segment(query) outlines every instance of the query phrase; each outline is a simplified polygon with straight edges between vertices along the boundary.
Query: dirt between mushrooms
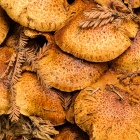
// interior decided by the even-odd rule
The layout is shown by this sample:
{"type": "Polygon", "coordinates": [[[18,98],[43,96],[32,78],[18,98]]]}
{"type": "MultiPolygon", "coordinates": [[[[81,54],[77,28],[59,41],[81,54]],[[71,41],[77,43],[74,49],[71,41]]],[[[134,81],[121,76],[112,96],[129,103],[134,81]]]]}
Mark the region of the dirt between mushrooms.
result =
{"type": "Polygon", "coordinates": [[[140,140],[140,62],[140,35],[139,24],[140,2],[137,0],[102,0],[67,0],[6,0],[0,0],[0,27],[1,31],[0,40],[0,140],[64,140],[140,140]]]}

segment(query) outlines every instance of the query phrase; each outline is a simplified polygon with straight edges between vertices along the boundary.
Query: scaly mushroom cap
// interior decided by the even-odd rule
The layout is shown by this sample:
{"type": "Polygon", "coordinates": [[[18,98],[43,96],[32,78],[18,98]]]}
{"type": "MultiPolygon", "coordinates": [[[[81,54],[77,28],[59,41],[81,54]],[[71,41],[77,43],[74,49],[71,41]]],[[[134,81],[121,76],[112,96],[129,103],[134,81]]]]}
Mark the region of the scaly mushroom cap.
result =
{"type": "Polygon", "coordinates": [[[103,63],[99,64],[87,62],[74,57],[61,51],[59,47],[58,47],[53,43],[48,46],[47,47],[46,53],[47,55],[37,62],[37,72],[39,76],[39,77],[45,84],[58,89],[62,91],[65,91],[70,92],[75,90],[79,90],[84,88],[97,80],[103,73],[107,68],[107,67],[106,63],[103,63]]]}
{"type": "Polygon", "coordinates": [[[77,125],[83,130],[89,134],[90,138],[90,140],[95,140],[93,139],[100,140],[130,140],[128,139],[135,140],[139,140],[140,122],[140,105],[139,103],[132,105],[131,104],[129,98],[129,94],[127,88],[126,88],[120,84],[117,78],[120,75],[112,71],[108,71],[107,73],[102,76],[98,82],[94,84],[89,88],[82,90],[78,95],[76,99],[74,107],[75,119],[77,125]]]}
{"type": "Polygon", "coordinates": [[[139,30],[133,42],[128,50],[126,51],[120,56],[112,62],[113,65],[111,66],[115,69],[123,71],[128,71],[130,72],[138,70],[140,66],[140,32],[139,30]]]}
{"type": "Polygon", "coordinates": [[[57,93],[58,92],[52,89],[47,89],[44,93],[43,90],[37,79],[36,75],[28,72],[24,72],[26,73],[23,73],[22,77],[19,82],[14,85],[15,91],[17,95],[16,96],[16,101],[17,107],[18,105],[20,109],[20,113],[27,116],[38,116],[46,120],[48,120],[55,125],[60,125],[64,123],[65,121],[65,110],[64,112],[62,105],[61,107],[61,102],[57,93]]]}
{"type": "Polygon", "coordinates": [[[58,31],[56,32],[55,37],[56,44],[64,51],[68,52],[79,58],[84,59],[88,61],[95,62],[105,62],[114,59],[120,55],[130,46],[131,42],[129,38],[129,37],[133,37],[134,38],[138,29],[138,25],[131,21],[126,22],[128,23],[123,22],[121,26],[117,28],[113,27],[115,26],[109,23],[103,26],[94,28],[94,27],[83,29],[82,29],[77,25],[80,21],[84,20],[84,15],[80,14],[74,18],[67,24],[62,28],[58,31]],[[128,29],[127,25],[128,26],[130,27],[128,29]]]}
{"type": "Polygon", "coordinates": [[[0,32],[1,30],[0,39],[0,44],[3,43],[3,42],[5,39],[9,30],[10,25],[9,22],[10,22],[9,18],[4,10],[0,7],[0,32]]]}
{"type": "Polygon", "coordinates": [[[29,28],[34,29],[41,31],[53,31],[57,30],[60,25],[67,19],[67,14],[68,6],[69,6],[66,0],[25,0],[27,1],[23,0],[0,0],[0,4],[10,17],[12,19],[22,25],[29,28]]]}
{"type": "MultiPolygon", "coordinates": [[[[0,115],[5,114],[8,112],[10,101],[10,99],[7,87],[6,88],[6,84],[5,86],[3,82],[5,81],[2,79],[0,79],[0,115]]],[[[10,57],[13,52],[13,49],[9,48],[5,46],[2,47],[1,45],[0,50],[0,77],[1,77],[6,68],[5,60],[6,62],[10,57]]]]}
{"type": "Polygon", "coordinates": [[[53,139],[56,140],[88,140],[89,138],[87,134],[85,133],[75,125],[70,124],[66,124],[66,125],[61,126],[58,128],[59,134],[53,139]]]}

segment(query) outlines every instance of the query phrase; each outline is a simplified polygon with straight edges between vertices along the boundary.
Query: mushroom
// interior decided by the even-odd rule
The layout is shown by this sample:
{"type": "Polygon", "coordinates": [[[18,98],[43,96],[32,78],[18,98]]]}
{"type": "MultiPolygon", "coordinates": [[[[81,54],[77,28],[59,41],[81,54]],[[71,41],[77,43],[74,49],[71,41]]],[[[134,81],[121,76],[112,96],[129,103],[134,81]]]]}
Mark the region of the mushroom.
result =
{"type": "Polygon", "coordinates": [[[65,112],[62,106],[61,107],[61,102],[59,98],[58,91],[57,91],[53,89],[49,89],[43,90],[35,74],[27,72],[23,73],[22,77],[19,82],[14,85],[14,89],[16,93],[16,105],[19,107],[20,113],[26,116],[38,116],[43,119],[45,120],[49,120],[52,124],[56,125],[60,125],[64,123],[65,123],[65,112]]]}
{"type": "Polygon", "coordinates": [[[121,13],[120,17],[118,16],[117,18],[112,16],[115,14],[120,14],[120,12],[115,10],[110,10],[109,8],[100,6],[94,7],[91,4],[88,9],[84,11],[84,15],[81,13],[75,17],[70,20],[67,24],[55,33],[55,41],[58,46],[64,51],[73,55],[76,57],[89,61],[94,62],[104,62],[112,60],[116,58],[120,55],[126,50],[127,50],[131,43],[131,42],[130,38],[134,38],[138,30],[138,24],[131,20],[131,16],[133,16],[133,14],[121,13]],[[121,18],[121,16],[128,18],[130,17],[130,19],[125,19],[121,18]],[[107,18],[102,18],[105,16],[105,12],[109,14],[106,14],[107,18]],[[96,13],[97,17],[94,17],[96,13]]]}
{"type": "Polygon", "coordinates": [[[87,62],[72,56],[72,55],[65,53],[61,50],[60,49],[56,44],[52,43],[48,43],[48,45],[43,47],[42,50],[45,50],[46,47],[45,55],[46,53],[46,55],[37,61],[36,62],[37,75],[42,82],[43,83],[52,87],[59,89],[59,90],[69,92],[82,89],[94,82],[102,75],[107,68],[107,64],[105,63],[99,63],[101,64],[87,62]]]}
{"type": "Polygon", "coordinates": [[[132,105],[130,100],[129,99],[130,90],[119,83],[118,77],[120,73],[110,70],[108,70],[98,81],[90,86],[90,88],[86,88],[82,90],[81,91],[78,95],[75,101],[74,107],[75,121],[78,126],[83,130],[89,134],[90,138],[90,140],[95,140],[93,139],[100,140],[129,140],[127,139],[135,140],[139,140],[140,132],[140,105],[139,103],[135,104],[132,105]]]}
{"type": "Polygon", "coordinates": [[[27,0],[28,1],[20,0],[10,0],[4,1],[6,0],[0,0],[0,4],[2,8],[6,11],[10,18],[17,22],[23,26],[33,29],[45,32],[48,31],[53,31],[57,30],[60,25],[67,19],[67,13],[69,5],[66,0],[49,0],[51,1],[45,0],[31,0],[33,1],[27,0]]]}
{"type": "Polygon", "coordinates": [[[0,44],[2,44],[6,37],[8,33],[10,26],[10,20],[5,11],[0,7],[0,32],[1,30],[0,39],[0,44]]]}

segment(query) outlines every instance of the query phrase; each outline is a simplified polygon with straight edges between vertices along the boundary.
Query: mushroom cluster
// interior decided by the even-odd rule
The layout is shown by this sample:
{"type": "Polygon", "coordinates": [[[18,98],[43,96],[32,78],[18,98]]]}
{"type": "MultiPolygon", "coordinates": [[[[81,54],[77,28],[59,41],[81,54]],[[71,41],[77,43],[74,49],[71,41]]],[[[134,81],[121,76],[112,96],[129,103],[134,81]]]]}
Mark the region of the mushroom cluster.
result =
{"type": "Polygon", "coordinates": [[[140,29],[140,4],[139,0],[51,0],[0,0],[0,27],[1,31],[0,38],[0,127],[0,140],[22,140],[30,139],[53,140],[140,140],[140,29]]]}

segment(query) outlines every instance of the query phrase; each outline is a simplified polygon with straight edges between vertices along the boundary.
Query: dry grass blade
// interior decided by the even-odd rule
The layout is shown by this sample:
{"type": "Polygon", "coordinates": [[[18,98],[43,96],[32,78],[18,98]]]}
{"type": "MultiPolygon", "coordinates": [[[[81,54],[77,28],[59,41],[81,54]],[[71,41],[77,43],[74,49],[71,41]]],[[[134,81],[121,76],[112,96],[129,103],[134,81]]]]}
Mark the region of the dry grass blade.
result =
{"type": "Polygon", "coordinates": [[[63,108],[66,110],[68,109],[70,104],[71,104],[72,100],[72,96],[71,93],[67,93],[63,94],[64,93],[60,93],[58,94],[60,99],[62,103],[63,108]]]}

